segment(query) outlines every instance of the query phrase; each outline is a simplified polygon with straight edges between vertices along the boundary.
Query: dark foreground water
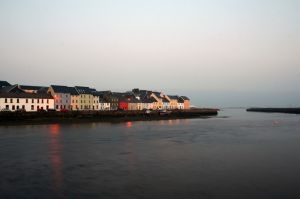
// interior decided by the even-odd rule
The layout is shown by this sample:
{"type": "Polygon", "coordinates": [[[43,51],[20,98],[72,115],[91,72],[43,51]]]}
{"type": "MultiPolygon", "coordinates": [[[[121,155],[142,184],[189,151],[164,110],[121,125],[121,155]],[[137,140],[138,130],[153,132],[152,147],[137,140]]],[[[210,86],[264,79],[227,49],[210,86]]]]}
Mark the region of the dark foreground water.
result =
{"type": "Polygon", "coordinates": [[[253,113],[248,113],[243,110],[225,110],[219,116],[231,116],[227,118],[194,119],[142,122],[131,122],[115,124],[103,123],[77,124],[65,124],[14,126],[0,127],[0,198],[39,198],[43,199],[62,198],[156,198],[281,198],[300,198],[300,115],[253,113]]]}

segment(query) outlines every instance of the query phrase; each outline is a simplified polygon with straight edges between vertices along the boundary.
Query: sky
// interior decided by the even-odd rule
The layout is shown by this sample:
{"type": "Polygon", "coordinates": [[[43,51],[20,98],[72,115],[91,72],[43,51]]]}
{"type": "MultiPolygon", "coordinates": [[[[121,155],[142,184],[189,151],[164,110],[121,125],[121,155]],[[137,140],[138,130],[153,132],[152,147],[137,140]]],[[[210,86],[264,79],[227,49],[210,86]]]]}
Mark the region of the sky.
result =
{"type": "Polygon", "coordinates": [[[127,91],[133,88],[160,90],[171,94],[188,95],[195,106],[218,107],[257,106],[300,106],[300,1],[296,0],[155,0],[148,1],[134,0],[12,0],[0,0],[0,80],[6,80],[12,84],[45,85],[55,84],[72,86],[77,85],[94,87],[100,90],[127,91]]]}

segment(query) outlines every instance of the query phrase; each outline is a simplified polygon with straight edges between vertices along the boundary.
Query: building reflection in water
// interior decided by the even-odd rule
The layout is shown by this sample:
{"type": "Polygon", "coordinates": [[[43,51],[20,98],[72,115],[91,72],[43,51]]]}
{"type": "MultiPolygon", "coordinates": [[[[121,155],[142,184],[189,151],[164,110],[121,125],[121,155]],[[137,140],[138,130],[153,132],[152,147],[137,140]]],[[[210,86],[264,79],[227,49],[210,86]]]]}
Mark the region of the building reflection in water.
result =
{"type": "Polygon", "coordinates": [[[62,164],[63,164],[61,156],[62,146],[60,142],[61,131],[60,130],[60,124],[52,124],[49,126],[50,134],[50,150],[49,148],[50,154],[50,159],[53,175],[53,187],[56,192],[59,192],[62,186],[63,182],[62,164]]]}
{"type": "Polygon", "coordinates": [[[127,128],[131,128],[132,127],[132,123],[133,122],[130,121],[126,122],[126,126],[127,128]]]}
{"type": "MultiPolygon", "coordinates": [[[[137,166],[136,168],[137,163],[137,159],[135,149],[135,143],[133,139],[134,137],[131,133],[133,132],[131,131],[125,131],[126,136],[125,145],[125,149],[127,154],[128,170],[132,176],[133,175],[136,174],[137,166]]],[[[127,122],[126,123],[126,127],[127,129],[131,129],[133,125],[133,122],[129,121],[127,122]]]]}

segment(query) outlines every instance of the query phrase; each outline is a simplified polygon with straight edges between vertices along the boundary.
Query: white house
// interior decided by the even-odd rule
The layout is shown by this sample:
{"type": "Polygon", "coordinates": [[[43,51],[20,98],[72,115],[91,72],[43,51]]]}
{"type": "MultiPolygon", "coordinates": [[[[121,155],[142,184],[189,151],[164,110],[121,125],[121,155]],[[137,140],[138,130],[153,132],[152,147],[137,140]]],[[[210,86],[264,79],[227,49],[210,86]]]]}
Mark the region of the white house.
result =
{"type": "Polygon", "coordinates": [[[180,109],[184,109],[184,99],[182,97],[178,97],[178,102],[177,106],[179,106],[176,108],[180,109]]]}
{"type": "Polygon", "coordinates": [[[111,109],[110,104],[110,103],[105,100],[100,98],[99,101],[99,110],[110,110],[111,109]]]}
{"type": "Polygon", "coordinates": [[[48,94],[44,93],[43,94],[35,93],[26,93],[20,89],[19,90],[18,85],[12,85],[14,86],[9,86],[1,89],[0,92],[0,110],[7,109],[5,110],[15,111],[21,109],[31,112],[34,111],[43,110],[54,109],[54,100],[52,96],[48,94]]]}
{"type": "Polygon", "coordinates": [[[66,109],[70,110],[72,108],[71,105],[72,100],[71,98],[71,94],[70,87],[65,86],[51,85],[49,88],[48,93],[49,93],[53,96],[55,104],[55,109],[58,110],[66,109]]]}

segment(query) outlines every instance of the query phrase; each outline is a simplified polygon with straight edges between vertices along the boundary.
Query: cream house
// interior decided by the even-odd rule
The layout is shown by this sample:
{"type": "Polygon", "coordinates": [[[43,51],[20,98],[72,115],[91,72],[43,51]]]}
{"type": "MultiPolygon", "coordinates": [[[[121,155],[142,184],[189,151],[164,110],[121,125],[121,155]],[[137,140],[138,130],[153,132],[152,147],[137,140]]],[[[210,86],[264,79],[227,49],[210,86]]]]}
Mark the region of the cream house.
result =
{"type": "Polygon", "coordinates": [[[43,94],[35,93],[26,93],[22,90],[18,88],[18,85],[14,85],[12,86],[6,87],[0,90],[0,110],[8,110],[12,111],[23,110],[30,112],[42,110],[54,109],[54,100],[52,96],[48,94],[44,93],[43,94]]]}

